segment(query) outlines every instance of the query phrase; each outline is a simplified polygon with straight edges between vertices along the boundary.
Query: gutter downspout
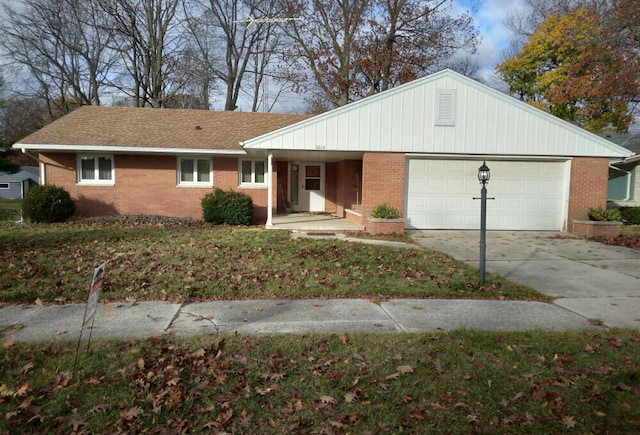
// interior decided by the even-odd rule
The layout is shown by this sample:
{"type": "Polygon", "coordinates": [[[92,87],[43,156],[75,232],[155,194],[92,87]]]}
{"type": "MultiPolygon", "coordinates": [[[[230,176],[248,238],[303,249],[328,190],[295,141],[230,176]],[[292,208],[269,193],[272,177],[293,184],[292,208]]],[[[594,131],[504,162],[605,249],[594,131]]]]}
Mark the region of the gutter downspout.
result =
{"type": "Polygon", "coordinates": [[[40,160],[39,156],[37,157],[33,156],[33,154],[29,153],[26,148],[22,147],[20,149],[22,153],[27,155],[38,161],[39,171],[39,179],[38,181],[39,185],[44,185],[46,184],[45,175],[45,163],[40,160]]]}
{"type": "Polygon", "coordinates": [[[627,179],[626,188],[626,194],[625,198],[620,201],[627,201],[630,199],[631,181],[631,173],[630,171],[626,171],[609,164],[609,168],[626,174],[626,181],[627,179]]]}

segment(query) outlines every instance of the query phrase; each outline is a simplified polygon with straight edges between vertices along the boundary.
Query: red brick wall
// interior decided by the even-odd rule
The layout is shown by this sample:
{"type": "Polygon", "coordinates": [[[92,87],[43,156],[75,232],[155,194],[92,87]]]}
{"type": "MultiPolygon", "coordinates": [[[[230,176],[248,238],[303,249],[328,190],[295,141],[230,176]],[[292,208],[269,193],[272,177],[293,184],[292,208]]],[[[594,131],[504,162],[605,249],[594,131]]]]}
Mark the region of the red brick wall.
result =
{"type": "Polygon", "coordinates": [[[364,217],[370,216],[373,209],[384,202],[397,209],[400,215],[403,215],[404,207],[404,200],[406,161],[405,155],[401,153],[365,153],[363,157],[362,198],[362,208],[364,217]]]}
{"type": "Polygon", "coordinates": [[[338,180],[337,169],[337,163],[333,162],[327,162],[325,165],[325,188],[324,192],[325,198],[325,207],[324,211],[327,213],[337,213],[337,184],[338,180]]]}
{"type": "Polygon", "coordinates": [[[363,165],[363,160],[352,160],[347,162],[347,169],[345,173],[346,180],[345,183],[345,208],[360,210],[361,208],[362,201],[363,165]]]}
{"type": "Polygon", "coordinates": [[[360,193],[362,182],[362,161],[358,160],[344,160],[337,163],[337,215],[345,217],[345,209],[357,209],[362,198],[360,193]]]}
{"type": "MultiPolygon", "coordinates": [[[[132,155],[114,155],[115,175],[115,186],[81,186],[76,184],[76,154],[51,153],[39,155],[45,165],[45,179],[47,184],[53,184],[66,188],[76,202],[76,216],[132,215],[136,214],[181,217],[202,218],[201,198],[213,189],[207,188],[177,187],[177,160],[175,156],[132,155]]],[[[238,160],[234,158],[219,158],[213,157],[214,186],[226,190],[238,190],[238,160]]],[[[254,221],[263,223],[266,217],[267,189],[242,189],[241,191],[252,197],[254,204],[254,221]]]]}
{"type": "Polygon", "coordinates": [[[588,219],[587,212],[589,208],[600,206],[606,208],[608,171],[608,159],[604,158],[576,157],[571,161],[571,177],[568,208],[567,231],[574,232],[573,223],[573,219],[588,219]]]}

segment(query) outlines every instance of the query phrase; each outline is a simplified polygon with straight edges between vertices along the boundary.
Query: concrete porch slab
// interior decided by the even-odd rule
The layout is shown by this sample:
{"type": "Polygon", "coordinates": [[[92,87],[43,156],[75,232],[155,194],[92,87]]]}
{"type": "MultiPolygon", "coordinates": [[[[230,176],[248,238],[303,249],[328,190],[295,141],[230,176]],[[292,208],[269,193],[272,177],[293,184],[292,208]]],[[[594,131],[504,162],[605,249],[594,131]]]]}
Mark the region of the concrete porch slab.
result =
{"type": "Polygon", "coordinates": [[[365,227],[357,224],[344,218],[329,214],[299,213],[291,213],[274,216],[272,219],[273,225],[264,227],[267,229],[297,231],[329,232],[333,231],[337,232],[352,231],[364,231],[365,227]]]}

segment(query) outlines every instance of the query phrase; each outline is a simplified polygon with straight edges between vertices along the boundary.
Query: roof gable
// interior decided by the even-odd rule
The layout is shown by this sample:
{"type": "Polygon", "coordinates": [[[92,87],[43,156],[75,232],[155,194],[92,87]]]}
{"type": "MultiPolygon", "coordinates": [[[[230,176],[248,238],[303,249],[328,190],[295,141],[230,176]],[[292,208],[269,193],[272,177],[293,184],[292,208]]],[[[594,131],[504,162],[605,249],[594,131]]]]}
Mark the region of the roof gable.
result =
{"type": "Polygon", "coordinates": [[[108,149],[115,151],[122,149],[130,151],[169,150],[179,149],[194,150],[241,151],[240,142],[310,117],[306,115],[173,109],[129,108],[97,106],[82,106],[21,140],[13,147],[32,149],[66,149],[70,150],[87,149],[108,149]]]}
{"type": "Polygon", "coordinates": [[[473,155],[576,156],[627,157],[630,152],[604,139],[491,88],[450,70],[445,70],[417,80],[245,142],[245,149],[359,151],[473,155]]]}

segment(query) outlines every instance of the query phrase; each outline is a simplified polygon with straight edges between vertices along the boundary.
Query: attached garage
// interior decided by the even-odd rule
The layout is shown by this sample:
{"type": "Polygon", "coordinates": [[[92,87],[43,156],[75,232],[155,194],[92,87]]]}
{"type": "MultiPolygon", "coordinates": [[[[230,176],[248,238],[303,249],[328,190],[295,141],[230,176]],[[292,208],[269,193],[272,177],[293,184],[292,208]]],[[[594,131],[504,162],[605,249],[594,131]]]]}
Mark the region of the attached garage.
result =
{"type": "Polygon", "coordinates": [[[377,207],[385,203],[401,211],[406,229],[479,229],[480,216],[480,190],[476,172],[484,160],[492,170],[487,194],[495,199],[487,202],[487,227],[493,230],[528,230],[573,231],[574,220],[586,219],[589,207],[605,206],[609,159],[623,160],[633,153],[604,139],[542,111],[452,71],[445,70],[244,142],[244,149],[249,153],[269,156],[273,160],[291,160],[307,154],[306,161],[337,162],[335,182],[338,190],[333,196],[325,194],[325,211],[335,212],[377,232],[379,223],[372,214],[377,207]],[[340,174],[340,159],[361,160],[361,172],[340,174]]]}
{"type": "MultiPolygon", "coordinates": [[[[496,199],[487,202],[487,228],[494,230],[562,230],[565,215],[568,186],[566,177],[569,161],[490,161],[486,162],[491,170],[492,178],[488,185],[489,196],[496,199]]],[[[479,229],[480,201],[472,199],[481,195],[477,175],[478,168],[483,162],[476,160],[450,160],[413,158],[408,160],[406,218],[407,228],[416,229],[479,229]]]]}

